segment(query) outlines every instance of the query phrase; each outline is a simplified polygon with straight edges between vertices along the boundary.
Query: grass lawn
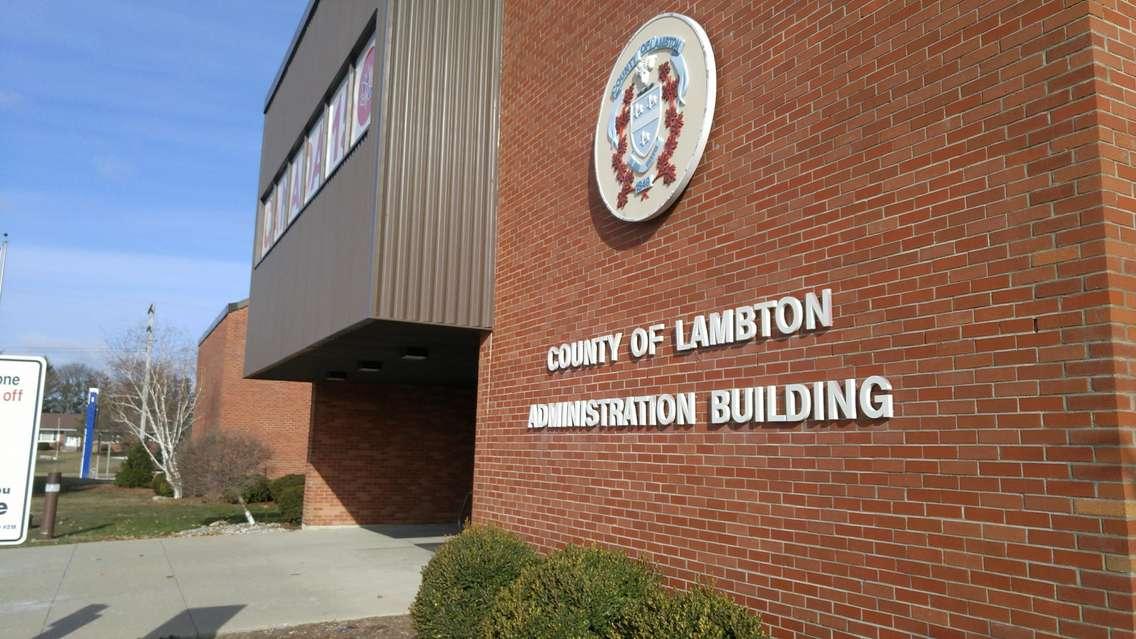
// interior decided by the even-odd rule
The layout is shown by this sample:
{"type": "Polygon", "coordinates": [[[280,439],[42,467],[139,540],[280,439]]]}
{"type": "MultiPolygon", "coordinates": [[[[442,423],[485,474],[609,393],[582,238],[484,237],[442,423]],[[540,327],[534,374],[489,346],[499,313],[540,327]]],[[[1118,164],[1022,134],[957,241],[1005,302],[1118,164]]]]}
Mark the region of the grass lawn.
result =
{"type": "MultiPolygon", "coordinates": [[[[221,519],[234,523],[244,522],[244,515],[239,505],[213,502],[195,498],[155,500],[153,490],[119,488],[108,482],[86,481],[65,477],[57,505],[56,537],[48,541],[39,537],[43,508],[43,476],[36,477],[36,489],[32,504],[32,526],[25,546],[36,545],[153,537],[162,536],[205,525],[221,519]]],[[[280,515],[274,504],[250,504],[250,510],[258,522],[279,521],[280,515]]]]}
{"type": "MultiPolygon", "coordinates": [[[[48,450],[38,452],[36,463],[36,475],[45,475],[49,472],[58,471],[66,477],[78,477],[81,469],[81,451],[58,451],[48,450]]],[[[93,471],[106,474],[108,465],[105,447],[98,454],[92,453],[91,463],[93,471]],[[97,468],[93,467],[97,464],[97,468]]],[[[122,462],[121,458],[111,457],[109,464],[109,472],[112,476],[118,469],[122,462]]]]}

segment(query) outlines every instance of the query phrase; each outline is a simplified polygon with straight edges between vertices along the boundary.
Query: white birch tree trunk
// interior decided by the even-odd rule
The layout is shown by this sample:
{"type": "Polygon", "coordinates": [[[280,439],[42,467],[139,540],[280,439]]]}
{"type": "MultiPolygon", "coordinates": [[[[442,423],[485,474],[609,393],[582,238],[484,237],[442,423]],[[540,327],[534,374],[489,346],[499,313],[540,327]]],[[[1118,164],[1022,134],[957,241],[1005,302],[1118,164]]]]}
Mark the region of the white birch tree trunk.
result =
{"type": "Polygon", "coordinates": [[[122,425],[143,445],[155,467],[164,474],[172,489],[175,500],[184,497],[184,485],[177,458],[178,448],[191,428],[199,394],[193,379],[194,360],[191,348],[181,345],[169,333],[162,333],[155,340],[148,372],[142,353],[146,338],[144,331],[135,330],[128,333],[111,348],[110,367],[112,375],[111,414],[114,421],[122,425]]]}

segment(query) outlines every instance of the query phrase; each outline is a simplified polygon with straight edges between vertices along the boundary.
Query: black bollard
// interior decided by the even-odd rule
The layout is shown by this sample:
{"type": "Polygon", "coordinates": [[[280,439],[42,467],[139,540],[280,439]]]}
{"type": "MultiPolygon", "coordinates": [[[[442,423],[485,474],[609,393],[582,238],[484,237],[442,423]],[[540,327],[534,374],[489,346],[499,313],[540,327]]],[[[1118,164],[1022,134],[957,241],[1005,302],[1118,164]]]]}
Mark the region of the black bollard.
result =
{"type": "Polygon", "coordinates": [[[55,534],[55,528],[58,496],[61,488],[61,473],[59,471],[48,473],[45,485],[45,496],[43,520],[40,535],[45,538],[53,538],[55,534]]]}

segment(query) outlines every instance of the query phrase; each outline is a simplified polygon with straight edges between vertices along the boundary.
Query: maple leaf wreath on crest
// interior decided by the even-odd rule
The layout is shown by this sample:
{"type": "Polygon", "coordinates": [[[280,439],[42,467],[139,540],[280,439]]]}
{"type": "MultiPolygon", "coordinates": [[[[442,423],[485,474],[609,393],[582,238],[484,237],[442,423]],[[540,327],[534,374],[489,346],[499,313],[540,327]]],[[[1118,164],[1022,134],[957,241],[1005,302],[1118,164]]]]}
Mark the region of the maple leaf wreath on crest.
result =
{"type": "MultiPolygon", "coordinates": [[[[676,169],[671,159],[676,147],[684,122],[683,116],[677,109],[678,81],[671,74],[671,66],[669,62],[663,62],[658,69],[658,77],[662,85],[662,97],[667,103],[664,125],[668,131],[667,138],[656,162],[656,179],[662,179],[665,185],[671,185],[676,179],[676,169]]],[[[618,145],[611,159],[611,165],[617,179],[621,186],[616,207],[621,209],[627,204],[629,195],[634,191],[633,183],[634,179],[633,172],[630,166],[624,159],[628,146],[627,128],[630,121],[630,105],[634,98],[634,82],[624,90],[620,113],[615,122],[618,138],[618,145]]],[[[641,200],[648,199],[651,186],[638,193],[641,200]]]]}

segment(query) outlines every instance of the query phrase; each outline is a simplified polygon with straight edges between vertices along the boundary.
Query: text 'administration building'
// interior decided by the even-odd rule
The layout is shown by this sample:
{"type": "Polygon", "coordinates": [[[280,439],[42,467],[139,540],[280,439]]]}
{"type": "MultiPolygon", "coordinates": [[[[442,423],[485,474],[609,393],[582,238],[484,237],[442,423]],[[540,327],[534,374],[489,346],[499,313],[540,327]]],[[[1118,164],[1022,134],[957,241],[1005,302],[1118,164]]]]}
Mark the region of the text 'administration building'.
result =
{"type": "Polygon", "coordinates": [[[453,522],[463,517],[507,527],[546,551],[570,543],[601,543],[650,560],[678,587],[706,579],[762,614],[777,637],[1133,637],[1136,504],[1133,385],[1136,103],[1136,7],[1130,2],[644,2],[640,3],[344,1],[311,4],[267,100],[245,372],[250,377],[314,382],[304,521],[309,525],[453,522]]]}

